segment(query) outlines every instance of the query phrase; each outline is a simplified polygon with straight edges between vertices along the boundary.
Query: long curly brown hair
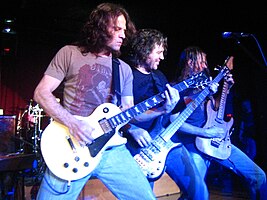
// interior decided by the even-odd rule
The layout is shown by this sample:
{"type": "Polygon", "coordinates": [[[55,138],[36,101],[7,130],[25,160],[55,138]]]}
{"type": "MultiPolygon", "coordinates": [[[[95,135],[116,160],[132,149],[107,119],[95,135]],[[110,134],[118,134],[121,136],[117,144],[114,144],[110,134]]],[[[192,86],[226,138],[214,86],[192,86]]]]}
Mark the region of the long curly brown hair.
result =
{"type": "MultiPolygon", "coordinates": [[[[82,53],[85,54],[89,52],[97,54],[102,51],[106,48],[106,44],[112,39],[112,35],[108,29],[116,23],[117,20],[120,15],[124,16],[126,20],[126,31],[125,33],[126,37],[124,40],[123,45],[127,44],[127,39],[131,37],[132,34],[136,32],[135,24],[131,20],[127,11],[122,6],[118,4],[108,3],[102,3],[97,6],[90,14],[88,19],[82,28],[81,33],[81,39],[77,42],[73,44],[78,45],[76,46],[80,47],[82,53]]],[[[121,51],[113,52],[113,54],[119,56],[121,51]]]]}

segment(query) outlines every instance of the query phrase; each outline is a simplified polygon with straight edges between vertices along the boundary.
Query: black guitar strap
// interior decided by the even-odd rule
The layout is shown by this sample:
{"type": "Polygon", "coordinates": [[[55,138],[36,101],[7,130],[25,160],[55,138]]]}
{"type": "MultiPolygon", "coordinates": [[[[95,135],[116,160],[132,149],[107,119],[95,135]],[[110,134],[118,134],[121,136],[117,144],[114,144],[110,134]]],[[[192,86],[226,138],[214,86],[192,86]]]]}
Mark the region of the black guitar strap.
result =
{"type": "Polygon", "coordinates": [[[117,98],[118,102],[117,100],[117,106],[120,106],[121,104],[121,93],[120,84],[119,67],[120,63],[118,59],[119,58],[112,58],[112,86],[113,94],[115,94],[117,98]]]}

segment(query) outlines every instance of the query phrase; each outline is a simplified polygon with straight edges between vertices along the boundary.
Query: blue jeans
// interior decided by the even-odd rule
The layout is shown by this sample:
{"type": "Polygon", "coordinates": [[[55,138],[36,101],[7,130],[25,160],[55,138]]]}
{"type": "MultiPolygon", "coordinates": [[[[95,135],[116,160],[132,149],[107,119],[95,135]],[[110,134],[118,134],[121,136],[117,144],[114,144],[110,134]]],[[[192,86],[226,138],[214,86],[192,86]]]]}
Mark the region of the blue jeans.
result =
{"type": "Polygon", "coordinates": [[[175,148],[170,151],[167,157],[166,164],[166,172],[178,186],[182,193],[182,195],[180,199],[201,200],[207,200],[209,199],[209,195],[207,187],[204,180],[198,170],[191,156],[187,149],[183,145],[175,148]]]}
{"type": "Polygon", "coordinates": [[[114,147],[111,149],[104,152],[101,160],[96,168],[92,173],[81,179],[70,182],[69,187],[67,181],[60,179],[53,174],[48,168],[44,175],[37,197],[38,200],[73,200],[77,199],[81,191],[88,180],[93,176],[101,180],[106,187],[120,200],[154,200],[156,199],[148,181],[138,165],[124,145],[116,147],[114,147]]]}
{"type": "Polygon", "coordinates": [[[263,190],[263,187],[266,183],[266,175],[264,171],[255,163],[243,152],[235,146],[233,144],[232,147],[231,154],[229,158],[224,160],[214,159],[201,153],[196,149],[194,144],[186,144],[186,147],[189,151],[204,181],[211,160],[212,160],[231,170],[240,177],[244,179],[248,186],[250,192],[250,196],[251,200],[264,199],[264,197],[260,197],[261,190],[263,190]]]}

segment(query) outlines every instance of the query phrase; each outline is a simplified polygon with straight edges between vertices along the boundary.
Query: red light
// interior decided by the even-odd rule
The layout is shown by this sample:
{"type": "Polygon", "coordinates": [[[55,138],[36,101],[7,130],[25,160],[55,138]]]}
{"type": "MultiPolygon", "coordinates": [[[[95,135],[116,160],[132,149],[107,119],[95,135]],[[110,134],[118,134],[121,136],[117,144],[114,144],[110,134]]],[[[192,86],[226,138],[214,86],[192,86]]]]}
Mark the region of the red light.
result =
{"type": "Polygon", "coordinates": [[[8,53],[9,52],[12,50],[9,48],[4,48],[4,52],[8,53]]]}
{"type": "Polygon", "coordinates": [[[227,114],[227,117],[232,118],[234,116],[231,114],[227,114]]]}

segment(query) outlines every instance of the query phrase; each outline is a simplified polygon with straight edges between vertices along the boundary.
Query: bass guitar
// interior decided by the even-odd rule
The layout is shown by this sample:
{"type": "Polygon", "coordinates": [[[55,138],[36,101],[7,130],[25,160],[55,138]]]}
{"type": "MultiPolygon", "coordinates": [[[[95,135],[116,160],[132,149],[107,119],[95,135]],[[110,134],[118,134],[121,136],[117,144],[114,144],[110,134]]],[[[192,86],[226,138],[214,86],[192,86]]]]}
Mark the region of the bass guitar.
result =
{"type": "MultiPolygon", "coordinates": [[[[208,155],[218,159],[222,159],[222,160],[226,159],[230,156],[231,152],[231,141],[230,137],[232,132],[231,128],[234,122],[233,118],[230,118],[230,120],[226,122],[224,118],[225,107],[229,88],[228,82],[224,81],[222,89],[221,97],[220,98],[219,107],[217,111],[213,109],[213,104],[211,100],[210,99],[207,103],[207,121],[205,125],[204,124],[204,128],[206,128],[214,126],[223,128],[225,131],[225,136],[222,138],[210,138],[196,137],[195,143],[198,150],[208,155]]],[[[231,56],[230,58],[226,60],[226,64],[231,71],[233,67],[233,57],[231,56]]]]}
{"type": "MultiPolygon", "coordinates": [[[[148,146],[139,149],[139,153],[133,156],[137,162],[148,180],[153,181],[157,180],[161,177],[165,170],[165,164],[167,156],[171,149],[182,144],[179,143],[175,143],[171,141],[171,138],[186,120],[193,112],[205,99],[210,93],[209,87],[204,88],[198,96],[190,102],[187,106],[178,116],[175,120],[168,125],[166,129],[162,129],[162,131],[157,134],[155,138],[153,138],[151,142],[148,146]]],[[[228,68],[225,66],[221,67],[220,72],[215,78],[212,82],[217,84],[228,72],[228,68]]],[[[154,133],[150,134],[154,136],[154,133]]]]}
{"type": "MultiPolygon", "coordinates": [[[[77,117],[78,119],[87,121],[94,129],[93,134],[94,142],[82,147],[79,143],[69,132],[67,127],[55,121],[53,121],[46,127],[41,136],[40,146],[42,155],[47,166],[57,177],[68,181],[77,180],[84,177],[93,171],[99,163],[103,153],[108,148],[124,144],[128,141],[119,133],[119,129],[133,118],[159,104],[165,100],[165,94],[162,92],[122,112],[120,108],[113,104],[109,103],[105,103],[98,106],[90,116],[86,117],[77,117]]],[[[207,77],[204,73],[200,73],[191,77],[186,80],[175,85],[173,87],[180,91],[190,87],[197,87],[207,81],[207,77]]]]}

